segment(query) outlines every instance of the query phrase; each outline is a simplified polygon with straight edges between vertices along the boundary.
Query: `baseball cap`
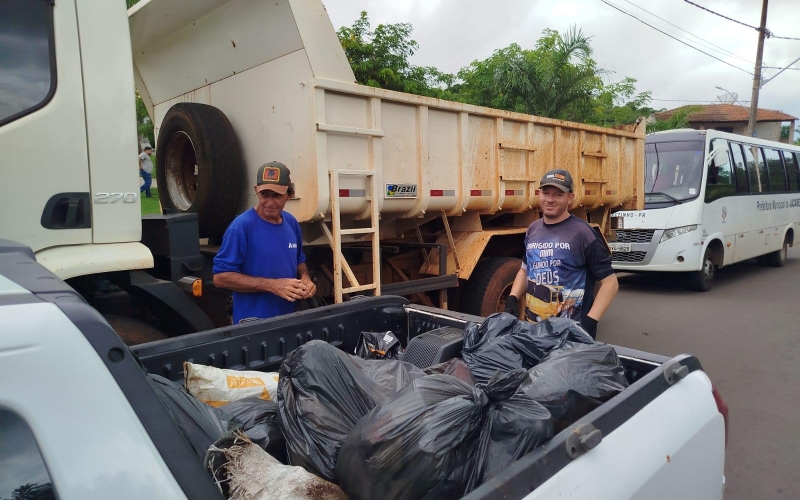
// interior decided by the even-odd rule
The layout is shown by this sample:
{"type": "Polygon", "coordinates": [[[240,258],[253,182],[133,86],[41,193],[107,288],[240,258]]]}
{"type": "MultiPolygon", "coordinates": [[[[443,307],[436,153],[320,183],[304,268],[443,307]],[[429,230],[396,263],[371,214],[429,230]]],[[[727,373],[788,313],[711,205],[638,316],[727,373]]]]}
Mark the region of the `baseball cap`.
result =
{"type": "Polygon", "coordinates": [[[546,172],[542,178],[539,185],[540,188],[547,186],[555,186],[565,192],[569,192],[573,191],[573,180],[570,174],[566,170],[560,169],[556,169],[546,172]]]}
{"type": "Polygon", "coordinates": [[[256,187],[256,193],[269,189],[280,194],[286,194],[291,183],[290,175],[290,171],[283,163],[277,162],[269,162],[260,167],[257,174],[256,187]]]}

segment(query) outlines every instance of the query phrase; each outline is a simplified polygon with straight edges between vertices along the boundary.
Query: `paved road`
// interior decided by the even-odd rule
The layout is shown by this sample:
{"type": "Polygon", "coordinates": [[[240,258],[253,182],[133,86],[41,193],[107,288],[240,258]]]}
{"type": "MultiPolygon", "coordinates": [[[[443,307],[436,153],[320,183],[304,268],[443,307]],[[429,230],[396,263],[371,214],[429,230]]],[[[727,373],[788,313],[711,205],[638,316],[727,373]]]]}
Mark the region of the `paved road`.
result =
{"type": "Polygon", "coordinates": [[[684,353],[696,355],[730,407],[729,443],[726,456],[726,500],[777,499],[800,499],[800,365],[800,246],[789,250],[789,260],[784,268],[764,268],[752,260],[720,270],[714,288],[706,294],[688,291],[684,282],[672,276],[620,274],[620,291],[601,325],[599,339],[610,343],[669,356],[684,353]]]}

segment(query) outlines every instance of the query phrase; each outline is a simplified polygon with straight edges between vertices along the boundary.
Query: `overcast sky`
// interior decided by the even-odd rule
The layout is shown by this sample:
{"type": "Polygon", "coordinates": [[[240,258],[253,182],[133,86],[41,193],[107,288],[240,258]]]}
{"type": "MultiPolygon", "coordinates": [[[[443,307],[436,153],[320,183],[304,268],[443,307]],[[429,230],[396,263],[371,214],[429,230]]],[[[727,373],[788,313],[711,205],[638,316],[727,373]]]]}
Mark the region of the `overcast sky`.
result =
{"type": "MultiPolygon", "coordinates": [[[[615,72],[611,77],[615,81],[627,76],[636,78],[639,91],[652,90],[652,107],[670,109],[694,101],[714,101],[726,93],[715,88],[719,86],[737,94],[745,106],[749,106],[758,34],[755,30],[716,16],[680,0],[606,0],[658,28],[744,70],[736,69],[686,46],[597,0],[323,0],[335,28],[353,24],[362,9],[369,13],[371,24],[409,22],[414,28],[413,37],[419,44],[419,50],[411,61],[417,65],[434,66],[444,71],[454,72],[476,59],[485,59],[496,49],[516,43],[525,48],[532,48],[545,27],[564,32],[574,24],[590,37],[595,59],[600,67],[615,72]],[[704,42],[668,23],[673,24],[701,38],[704,42]]],[[[787,70],[763,87],[759,99],[759,107],[779,110],[800,118],[800,70],[787,70]]],[[[800,2],[796,0],[769,0],[767,27],[776,35],[800,38],[800,2]]],[[[759,26],[762,1],[754,0],[693,0],[693,2],[752,26],[759,26]]],[[[800,56],[800,41],[772,39],[765,40],[764,65],[784,67],[800,56]]],[[[766,79],[779,71],[767,68],[764,72],[766,79]]]]}

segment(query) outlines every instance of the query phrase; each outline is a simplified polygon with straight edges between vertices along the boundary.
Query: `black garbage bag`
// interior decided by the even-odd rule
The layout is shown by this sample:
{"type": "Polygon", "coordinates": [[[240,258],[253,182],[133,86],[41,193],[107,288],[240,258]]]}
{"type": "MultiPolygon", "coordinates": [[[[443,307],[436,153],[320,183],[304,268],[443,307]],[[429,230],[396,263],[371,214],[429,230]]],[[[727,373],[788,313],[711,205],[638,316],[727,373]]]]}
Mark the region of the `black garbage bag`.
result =
{"type": "Polygon", "coordinates": [[[424,376],[424,372],[410,364],[395,360],[364,360],[348,354],[325,342],[316,340],[307,343],[292,352],[283,363],[279,373],[278,396],[277,400],[280,425],[286,440],[289,464],[299,466],[328,480],[333,480],[337,456],[344,440],[360,419],[376,406],[404,387],[414,378],[424,376]]]}
{"type": "Polygon", "coordinates": [[[439,364],[424,368],[423,371],[427,374],[441,374],[453,376],[473,386],[475,385],[475,381],[465,363],[460,358],[454,358],[450,360],[439,364]]]}
{"type": "Polygon", "coordinates": [[[221,438],[231,436],[240,426],[237,420],[224,411],[210,406],[197,400],[182,387],[163,377],[152,374],[148,374],[151,385],[159,398],[163,403],[195,453],[202,460],[210,446],[221,438]]]}
{"type": "Polygon", "coordinates": [[[355,353],[357,356],[363,359],[400,359],[404,351],[399,339],[391,331],[381,332],[368,332],[364,331],[360,334],[355,353]]]}
{"type": "Polygon", "coordinates": [[[538,323],[530,323],[522,321],[507,313],[496,313],[487,317],[480,325],[470,322],[465,326],[464,343],[462,356],[477,383],[486,383],[498,371],[507,372],[517,368],[529,369],[538,364],[550,351],[559,347],[568,341],[593,345],[593,339],[576,321],[566,318],[553,317],[538,323]]]}
{"type": "Polygon", "coordinates": [[[570,342],[548,354],[539,365],[529,370],[530,379],[520,386],[520,390],[547,408],[553,416],[555,427],[555,432],[559,432],[616,395],[629,386],[623,367],[613,347],[605,344],[586,345],[570,342]]]}
{"type": "Polygon", "coordinates": [[[228,403],[220,408],[238,420],[241,425],[241,429],[253,443],[258,445],[283,464],[287,463],[286,443],[278,421],[278,407],[276,402],[263,400],[255,397],[249,397],[228,403]]]}
{"type": "Polygon", "coordinates": [[[497,402],[514,400],[519,384],[529,376],[523,369],[510,373],[500,374],[487,385],[474,387],[452,376],[435,374],[416,379],[385,403],[377,407],[359,422],[344,442],[336,468],[336,480],[351,499],[358,500],[374,499],[391,500],[445,499],[462,497],[469,486],[477,486],[488,473],[509,463],[552,434],[548,412],[522,395],[518,396],[536,413],[529,420],[533,426],[515,438],[503,435],[496,425],[484,426],[488,419],[493,424],[503,422],[502,413],[512,422],[515,417],[497,402]],[[508,444],[509,438],[524,441],[524,445],[513,447],[508,444]],[[542,436],[531,436],[540,431],[542,436]]]}
{"type": "Polygon", "coordinates": [[[505,469],[514,462],[554,436],[554,425],[550,412],[543,406],[517,388],[530,379],[527,372],[521,368],[505,374],[497,373],[487,385],[495,386],[489,407],[481,425],[480,435],[474,455],[476,462],[467,484],[466,493],[470,492],[505,469]],[[500,387],[496,384],[502,381],[506,387],[500,387]]]}

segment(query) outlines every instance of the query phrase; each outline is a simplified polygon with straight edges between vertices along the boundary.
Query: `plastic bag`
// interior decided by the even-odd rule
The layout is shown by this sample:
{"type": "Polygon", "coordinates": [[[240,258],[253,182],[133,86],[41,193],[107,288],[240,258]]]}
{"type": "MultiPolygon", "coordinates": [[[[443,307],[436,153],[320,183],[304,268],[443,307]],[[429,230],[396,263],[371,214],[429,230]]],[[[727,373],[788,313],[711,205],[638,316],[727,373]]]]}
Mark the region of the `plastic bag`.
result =
{"type": "Polygon", "coordinates": [[[554,424],[550,413],[545,407],[523,392],[518,390],[519,386],[529,380],[528,374],[522,368],[508,373],[506,377],[498,373],[489,385],[497,384],[493,381],[505,377],[505,394],[497,386],[495,389],[494,400],[490,402],[488,411],[483,420],[476,451],[472,454],[476,457],[475,466],[467,484],[466,493],[470,492],[505,469],[514,462],[554,436],[554,424]]]}
{"type": "Polygon", "coordinates": [[[374,407],[405,386],[414,378],[424,376],[424,372],[410,364],[394,360],[364,360],[345,353],[324,341],[314,340],[303,345],[291,353],[281,366],[278,396],[279,422],[286,439],[289,463],[300,466],[328,480],[333,480],[336,461],[342,443],[358,421],[374,407]]]}
{"type": "Polygon", "coordinates": [[[413,380],[410,385],[361,420],[343,443],[336,469],[336,480],[353,500],[379,499],[386,500],[405,500],[459,498],[469,487],[479,485],[482,478],[505,466],[553,434],[547,411],[524,395],[516,396],[517,388],[529,375],[520,369],[510,373],[499,374],[488,385],[475,387],[452,376],[434,374],[413,380]],[[534,415],[527,419],[531,427],[515,422],[516,414],[524,406],[516,406],[517,398],[524,402],[525,410],[533,410],[534,415]],[[520,436],[505,435],[499,427],[508,424],[509,430],[526,427],[520,436]],[[514,405],[515,411],[510,411],[500,401],[514,405]],[[518,446],[509,446],[509,440],[519,440],[518,446]]]}
{"type": "Polygon", "coordinates": [[[163,377],[149,373],[150,383],[158,396],[162,401],[190,445],[199,458],[203,458],[210,445],[222,437],[231,436],[239,426],[239,422],[226,412],[200,402],[178,385],[163,377]]]}
{"type": "Polygon", "coordinates": [[[230,500],[349,500],[340,487],[310,473],[302,468],[284,465],[255,444],[239,439],[230,447],[220,450],[227,462],[223,468],[225,478],[215,477],[216,481],[225,481],[230,492],[230,500]]]}
{"type": "Polygon", "coordinates": [[[277,394],[278,374],[273,372],[245,371],[240,371],[184,362],[183,366],[184,374],[184,384],[189,393],[201,401],[214,407],[218,407],[243,398],[256,397],[265,400],[274,400],[277,394]]]}
{"type": "Polygon", "coordinates": [[[547,408],[553,416],[556,432],[559,432],[616,395],[629,386],[623,367],[615,351],[611,346],[604,344],[589,345],[568,343],[563,347],[553,351],[537,366],[529,370],[530,380],[521,385],[520,390],[547,408]]]}
{"type": "Polygon", "coordinates": [[[385,332],[361,332],[355,352],[356,355],[363,359],[400,359],[404,351],[399,339],[390,331],[385,332]]]}
{"type": "Polygon", "coordinates": [[[553,317],[538,323],[530,323],[522,321],[507,313],[496,313],[487,317],[480,325],[470,322],[465,326],[463,357],[477,383],[486,383],[497,371],[508,372],[517,368],[530,369],[541,361],[550,351],[563,345],[567,341],[589,344],[595,343],[590,335],[583,330],[577,322],[566,318],[553,317]]]}
{"type": "Polygon", "coordinates": [[[241,429],[251,441],[267,451],[272,456],[282,463],[287,463],[286,443],[278,421],[278,410],[277,403],[273,401],[265,401],[258,398],[245,398],[225,405],[220,408],[236,419],[241,425],[241,429]]]}
{"type": "Polygon", "coordinates": [[[473,386],[475,385],[475,381],[465,363],[460,359],[454,358],[448,361],[422,369],[427,374],[441,374],[453,376],[473,386]]]}

